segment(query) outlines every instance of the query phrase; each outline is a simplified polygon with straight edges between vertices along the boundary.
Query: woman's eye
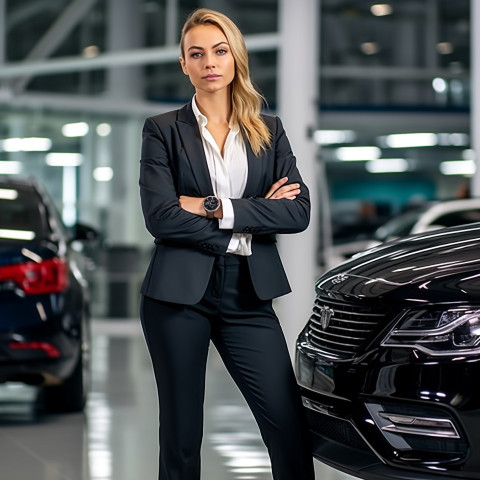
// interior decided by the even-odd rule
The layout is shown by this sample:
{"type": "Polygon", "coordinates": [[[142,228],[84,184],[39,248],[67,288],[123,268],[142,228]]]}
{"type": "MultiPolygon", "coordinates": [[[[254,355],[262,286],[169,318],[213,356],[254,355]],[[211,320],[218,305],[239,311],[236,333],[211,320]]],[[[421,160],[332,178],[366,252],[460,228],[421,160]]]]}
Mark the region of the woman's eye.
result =
{"type": "Polygon", "coordinates": [[[222,55],[226,54],[227,52],[227,50],[225,49],[219,49],[218,51],[217,49],[217,54],[222,55]]]}
{"type": "Polygon", "coordinates": [[[191,54],[191,57],[194,58],[199,58],[201,57],[201,53],[199,52],[195,52],[191,54]]]}

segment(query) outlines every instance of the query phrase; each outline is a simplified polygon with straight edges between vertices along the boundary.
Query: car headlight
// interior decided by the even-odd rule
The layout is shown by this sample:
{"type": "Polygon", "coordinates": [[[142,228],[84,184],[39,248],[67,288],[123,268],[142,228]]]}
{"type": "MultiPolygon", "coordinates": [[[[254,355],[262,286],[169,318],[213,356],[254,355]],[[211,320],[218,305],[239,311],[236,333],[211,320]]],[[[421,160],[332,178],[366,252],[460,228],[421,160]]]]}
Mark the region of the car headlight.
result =
{"type": "Polygon", "coordinates": [[[457,308],[445,310],[407,310],[395,327],[382,342],[382,346],[414,348],[435,356],[448,355],[463,355],[480,354],[480,310],[469,308],[457,308]]]}

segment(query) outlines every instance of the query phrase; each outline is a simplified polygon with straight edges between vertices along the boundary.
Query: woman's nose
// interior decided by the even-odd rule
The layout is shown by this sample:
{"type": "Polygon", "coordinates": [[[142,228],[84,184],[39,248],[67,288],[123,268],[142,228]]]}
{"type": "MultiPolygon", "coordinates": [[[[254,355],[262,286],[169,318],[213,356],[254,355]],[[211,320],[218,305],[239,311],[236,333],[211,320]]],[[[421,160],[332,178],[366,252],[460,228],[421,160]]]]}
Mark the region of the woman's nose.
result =
{"type": "Polygon", "coordinates": [[[214,58],[213,55],[209,54],[206,54],[204,58],[205,58],[205,68],[214,68],[215,66],[214,58]]]}

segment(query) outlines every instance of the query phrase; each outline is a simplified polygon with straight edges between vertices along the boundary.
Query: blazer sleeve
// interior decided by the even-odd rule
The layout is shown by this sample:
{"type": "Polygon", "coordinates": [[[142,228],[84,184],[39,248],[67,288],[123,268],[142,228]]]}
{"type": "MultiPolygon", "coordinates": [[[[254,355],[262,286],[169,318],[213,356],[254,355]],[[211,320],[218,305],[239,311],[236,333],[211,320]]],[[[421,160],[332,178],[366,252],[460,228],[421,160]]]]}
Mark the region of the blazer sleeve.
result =
{"type": "Polygon", "coordinates": [[[300,183],[300,193],[294,200],[284,199],[267,199],[258,197],[253,198],[231,199],[234,211],[234,224],[233,231],[237,233],[270,234],[296,233],[305,230],[308,226],[310,218],[310,204],[309,191],[302,178],[296,165],[296,160],[280,119],[277,116],[273,144],[274,176],[276,180],[288,176],[288,184],[295,183],[300,183]]]}
{"type": "Polygon", "coordinates": [[[191,246],[218,254],[225,254],[232,234],[231,230],[219,230],[218,221],[192,214],[182,209],[179,204],[178,197],[172,172],[172,156],[175,155],[175,151],[165,138],[158,126],[152,118],[148,118],[143,126],[139,184],[142,209],[147,230],[159,241],[169,242],[191,246]]]}

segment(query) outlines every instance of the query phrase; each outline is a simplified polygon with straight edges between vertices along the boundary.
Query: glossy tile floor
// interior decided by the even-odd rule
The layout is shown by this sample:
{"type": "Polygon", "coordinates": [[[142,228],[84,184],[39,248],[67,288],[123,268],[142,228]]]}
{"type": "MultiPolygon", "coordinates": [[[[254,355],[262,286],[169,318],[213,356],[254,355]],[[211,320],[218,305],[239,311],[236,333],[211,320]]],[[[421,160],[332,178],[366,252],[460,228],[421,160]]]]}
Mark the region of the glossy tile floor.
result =
{"type": "MultiPolygon", "coordinates": [[[[38,392],[35,388],[14,384],[0,385],[0,480],[157,480],[157,399],[151,366],[138,320],[100,320],[93,323],[93,351],[92,391],[85,414],[48,415],[36,409],[38,392]]],[[[239,392],[226,372],[213,347],[209,357],[205,411],[205,431],[202,455],[202,480],[271,480],[269,461],[252,416],[239,392]]],[[[315,462],[317,480],[345,480],[353,478],[315,462]]]]}

